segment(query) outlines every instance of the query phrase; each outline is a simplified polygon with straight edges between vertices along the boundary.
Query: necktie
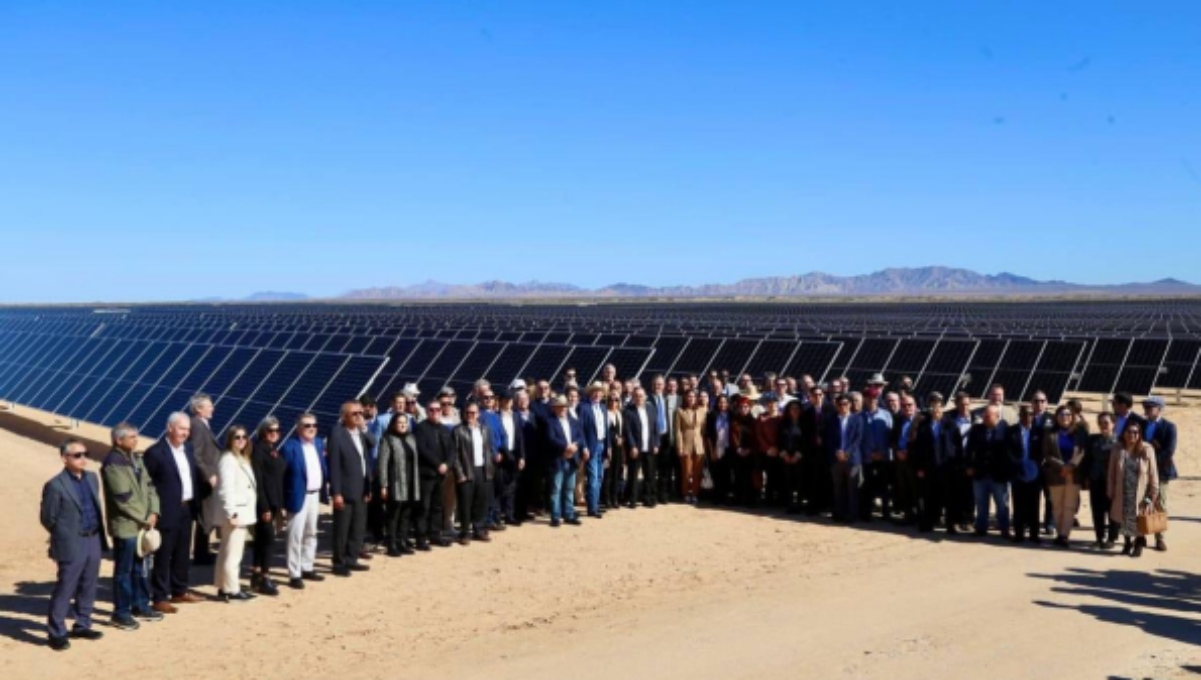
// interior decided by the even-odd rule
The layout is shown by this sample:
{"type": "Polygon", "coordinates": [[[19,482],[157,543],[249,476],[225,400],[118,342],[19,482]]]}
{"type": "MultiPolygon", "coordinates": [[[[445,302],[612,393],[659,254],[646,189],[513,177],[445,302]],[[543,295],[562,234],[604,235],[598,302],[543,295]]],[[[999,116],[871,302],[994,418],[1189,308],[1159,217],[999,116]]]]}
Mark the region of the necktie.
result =
{"type": "Polygon", "coordinates": [[[657,432],[661,435],[667,433],[665,410],[663,397],[659,396],[657,398],[657,432]]]}

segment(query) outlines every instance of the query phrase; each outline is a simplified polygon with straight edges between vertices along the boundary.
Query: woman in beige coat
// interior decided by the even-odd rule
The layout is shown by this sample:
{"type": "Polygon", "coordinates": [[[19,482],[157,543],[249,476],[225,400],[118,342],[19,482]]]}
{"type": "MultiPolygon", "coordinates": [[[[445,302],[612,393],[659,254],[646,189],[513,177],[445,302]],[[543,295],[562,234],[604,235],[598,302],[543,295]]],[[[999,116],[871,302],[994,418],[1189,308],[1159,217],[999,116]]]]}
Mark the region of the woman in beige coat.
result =
{"type": "Polygon", "coordinates": [[[704,444],[703,437],[703,430],[706,420],[706,410],[700,406],[695,392],[687,389],[683,396],[683,407],[678,409],[675,414],[675,426],[677,433],[677,446],[680,459],[682,494],[686,503],[695,504],[700,490],[703,467],[704,444]]]}
{"type": "Polygon", "coordinates": [[[1127,422],[1121,438],[1110,457],[1107,479],[1107,488],[1111,504],[1110,517],[1119,523],[1124,537],[1123,554],[1139,558],[1146,543],[1145,537],[1139,534],[1137,523],[1138,516],[1149,513],[1154,507],[1158,497],[1159,487],[1156,459],[1152,449],[1143,439],[1140,423],[1131,420],[1127,422]]]}
{"type": "Polygon", "coordinates": [[[220,523],[213,525],[220,529],[220,547],[214,572],[214,578],[220,600],[227,602],[253,599],[252,595],[241,589],[239,580],[241,564],[249,526],[256,522],[257,489],[251,459],[251,448],[247,429],[239,425],[233,425],[228,430],[225,449],[219,460],[218,486],[214,495],[217,500],[220,523]]]}

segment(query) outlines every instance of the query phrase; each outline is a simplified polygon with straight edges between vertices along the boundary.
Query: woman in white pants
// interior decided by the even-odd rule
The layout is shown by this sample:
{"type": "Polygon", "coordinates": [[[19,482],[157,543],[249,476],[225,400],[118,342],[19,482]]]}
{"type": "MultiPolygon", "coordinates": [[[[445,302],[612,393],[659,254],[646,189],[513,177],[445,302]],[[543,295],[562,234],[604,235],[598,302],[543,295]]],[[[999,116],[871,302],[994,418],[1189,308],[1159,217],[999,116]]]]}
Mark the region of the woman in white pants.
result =
{"type": "Polygon", "coordinates": [[[226,435],[225,450],[219,459],[217,500],[220,505],[218,515],[221,541],[214,574],[219,599],[225,602],[250,600],[254,596],[242,590],[239,578],[248,527],[255,523],[256,485],[251,460],[251,449],[247,429],[239,425],[232,425],[226,435]]]}

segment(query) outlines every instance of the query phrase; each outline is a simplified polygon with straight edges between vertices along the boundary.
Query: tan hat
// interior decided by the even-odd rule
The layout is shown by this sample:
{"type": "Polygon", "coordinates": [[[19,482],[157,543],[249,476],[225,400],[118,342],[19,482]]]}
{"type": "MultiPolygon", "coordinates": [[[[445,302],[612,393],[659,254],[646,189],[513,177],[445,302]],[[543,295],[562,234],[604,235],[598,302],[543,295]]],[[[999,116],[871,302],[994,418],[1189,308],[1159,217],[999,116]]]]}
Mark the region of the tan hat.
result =
{"type": "Polygon", "coordinates": [[[161,545],[161,535],[157,529],[153,528],[148,529],[144,528],[139,530],[136,541],[138,558],[145,557],[157,551],[161,545]]]}
{"type": "Polygon", "coordinates": [[[603,383],[597,381],[590,384],[587,389],[587,393],[590,394],[597,392],[601,392],[603,393],[607,391],[607,389],[603,383]]]}
{"type": "Polygon", "coordinates": [[[568,401],[566,397],[560,395],[555,397],[551,401],[551,407],[566,407],[569,405],[568,401]]]}
{"type": "Polygon", "coordinates": [[[868,385],[878,385],[882,386],[888,384],[884,377],[882,373],[874,373],[868,381],[868,385]]]}

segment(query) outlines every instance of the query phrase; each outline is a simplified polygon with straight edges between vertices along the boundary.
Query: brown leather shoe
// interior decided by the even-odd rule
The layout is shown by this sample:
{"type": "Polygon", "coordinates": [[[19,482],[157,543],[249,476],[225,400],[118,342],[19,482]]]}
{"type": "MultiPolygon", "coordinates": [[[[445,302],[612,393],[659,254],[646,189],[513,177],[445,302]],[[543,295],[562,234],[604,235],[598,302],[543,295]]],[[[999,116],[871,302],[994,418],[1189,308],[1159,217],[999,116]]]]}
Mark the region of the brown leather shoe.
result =
{"type": "Polygon", "coordinates": [[[171,598],[171,603],[176,604],[181,604],[198,603],[204,601],[202,598],[192,593],[186,593],[179,596],[175,596],[171,598]]]}
{"type": "Polygon", "coordinates": [[[364,550],[359,553],[359,559],[364,560],[369,560],[373,559],[373,555],[370,551],[364,550]]]}
{"type": "Polygon", "coordinates": [[[178,609],[170,603],[166,601],[162,601],[156,602],[151,606],[153,610],[163,614],[172,614],[177,613],[178,609]]]}

